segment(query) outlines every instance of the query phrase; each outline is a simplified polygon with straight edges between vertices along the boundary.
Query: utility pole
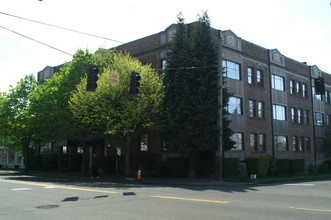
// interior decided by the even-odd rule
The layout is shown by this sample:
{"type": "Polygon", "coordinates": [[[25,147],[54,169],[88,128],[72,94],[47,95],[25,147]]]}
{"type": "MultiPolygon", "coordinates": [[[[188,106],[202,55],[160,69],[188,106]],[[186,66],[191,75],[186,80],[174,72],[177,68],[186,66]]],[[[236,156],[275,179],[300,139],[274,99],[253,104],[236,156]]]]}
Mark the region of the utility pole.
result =
{"type": "Polygon", "coordinates": [[[219,106],[218,115],[218,123],[219,137],[218,135],[219,141],[219,146],[217,151],[216,152],[216,179],[219,180],[223,180],[223,174],[222,176],[223,166],[223,116],[223,81],[222,60],[222,42],[221,33],[219,30],[218,47],[218,60],[217,64],[218,72],[218,86],[219,90],[218,101],[219,106]]]}

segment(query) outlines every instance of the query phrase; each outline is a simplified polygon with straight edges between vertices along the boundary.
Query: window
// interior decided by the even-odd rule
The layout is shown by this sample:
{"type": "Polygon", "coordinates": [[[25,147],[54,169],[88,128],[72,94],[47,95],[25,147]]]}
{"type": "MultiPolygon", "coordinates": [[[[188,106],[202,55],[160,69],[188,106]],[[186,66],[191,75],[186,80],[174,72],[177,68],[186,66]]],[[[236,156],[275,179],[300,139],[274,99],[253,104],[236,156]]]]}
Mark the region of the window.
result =
{"type": "Polygon", "coordinates": [[[228,113],[233,114],[241,115],[242,113],[242,99],[240,98],[234,97],[230,97],[229,100],[227,109],[228,111],[228,113]]]}
{"type": "Polygon", "coordinates": [[[142,136],[141,134],[140,140],[141,138],[140,151],[142,151],[147,152],[148,150],[148,136],[147,134],[143,134],[142,136]]]}
{"type": "Polygon", "coordinates": [[[257,146],[257,134],[250,134],[250,150],[253,151],[258,151],[257,146]]]}
{"type": "Polygon", "coordinates": [[[301,152],[305,151],[304,150],[304,137],[298,137],[298,150],[301,152]]]}
{"type": "Polygon", "coordinates": [[[298,151],[298,140],[296,136],[292,137],[292,147],[294,148],[292,148],[294,152],[297,151],[298,151]]]}
{"type": "Polygon", "coordinates": [[[265,115],[264,110],[264,102],[258,101],[257,104],[258,118],[264,118],[265,115]]]}
{"type": "Polygon", "coordinates": [[[247,67],[248,84],[254,84],[258,86],[263,86],[263,74],[261,70],[256,70],[256,72],[254,72],[254,69],[250,67],[247,67]]]}
{"type": "Polygon", "coordinates": [[[300,82],[296,82],[296,93],[300,95],[301,95],[302,91],[302,87],[300,82]]]}
{"type": "Polygon", "coordinates": [[[230,61],[224,60],[223,60],[222,64],[225,69],[224,76],[225,77],[238,80],[241,80],[241,76],[240,65],[236,63],[230,61]]]}
{"type": "Polygon", "coordinates": [[[241,133],[235,133],[231,136],[231,140],[235,142],[234,147],[230,150],[243,150],[243,141],[242,143],[243,138],[243,134],[241,133]]]}
{"type": "Polygon", "coordinates": [[[295,82],[292,80],[290,80],[290,94],[295,94],[295,82]]]}
{"type": "Polygon", "coordinates": [[[277,105],[274,104],[273,107],[273,119],[276,120],[281,120],[285,121],[286,119],[285,106],[277,105]]]}
{"type": "Polygon", "coordinates": [[[264,102],[252,100],[249,100],[249,116],[253,118],[257,117],[261,119],[263,119],[265,114],[264,113],[264,102]]]}
{"type": "Polygon", "coordinates": [[[250,67],[247,68],[248,83],[249,84],[253,84],[254,80],[253,71],[254,70],[250,67]]]}
{"type": "Polygon", "coordinates": [[[308,152],[310,152],[310,147],[311,149],[310,144],[310,137],[305,137],[305,150],[308,152]]]}
{"type": "Polygon", "coordinates": [[[249,113],[250,117],[256,117],[256,101],[252,100],[249,100],[249,113]]]}
{"type": "Polygon", "coordinates": [[[167,60],[163,59],[162,61],[161,59],[161,68],[162,70],[166,69],[167,65],[167,60]]]}
{"type": "Polygon", "coordinates": [[[263,86],[263,72],[261,70],[257,70],[256,73],[256,81],[257,85],[262,86],[263,86]]]}
{"type": "Polygon", "coordinates": [[[284,78],[280,76],[276,75],[273,74],[272,77],[272,88],[276,90],[285,91],[284,86],[284,78]]]}
{"type": "Polygon", "coordinates": [[[326,121],[326,125],[328,125],[328,127],[331,123],[331,115],[329,114],[328,113],[326,121]]]}
{"type": "Polygon", "coordinates": [[[291,118],[292,122],[297,122],[296,119],[297,119],[296,114],[296,109],[295,108],[291,108],[291,118]]]}
{"type": "Polygon", "coordinates": [[[302,111],[301,109],[297,109],[297,123],[301,123],[300,124],[303,122],[303,118],[302,111]]]}
{"type": "Polygon", "coordinates": [[[321,94],[317,95],[316,92],[316,90],[314,86],[312,90],[313,92],[313,96],[316,100],[323,101],[322,95],[321,94]]]}
{"type": "Polygon", "coordinates": [[[304,110],[303,113],[303,123],[308,125],[309,123],[309,111],[308,110],[304,110]]]}
{"type": "Polygon", "coordinates": [[[287,137],[285,136],[274,136],[274,145],[276,150],[279,151],[287,151],[287,137]]]}
{"type": "Polygon", "coordinates": [[[265,152],[266,150],[266,135],[264,134],[259,134],[258,145],[259,150],[265,152]]]}
{"type": "Polygon", "coordinates": [[[302,84],[302,97],[306,98],[307,96],[307,84],[303,83],[302,84]]]}
{"type": "Polygon", "coordinates": [[[314,113],[315,125],[318,126],[323,126],[324,124],[324,120],[323,119],[324,117],[322,113],[314,113]]]}

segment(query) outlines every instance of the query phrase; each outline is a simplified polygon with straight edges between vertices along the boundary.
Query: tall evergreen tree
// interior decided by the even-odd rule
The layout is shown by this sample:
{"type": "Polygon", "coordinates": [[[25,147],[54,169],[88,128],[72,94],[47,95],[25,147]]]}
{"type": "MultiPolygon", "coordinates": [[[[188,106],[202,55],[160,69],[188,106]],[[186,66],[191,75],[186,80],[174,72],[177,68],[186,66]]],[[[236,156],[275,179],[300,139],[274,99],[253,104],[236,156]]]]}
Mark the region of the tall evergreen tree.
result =
{"type": "MultiPolygon", "coordinates": [[[[209,17],[206,12],[196,22],[190,25],[186,25],[182,16],[179,16],[176,31],[168,57],[165,78],[167,89],[165,102],[170,122],[165,136],[166,140],[166,147],[171,150],[190,153],[190,174],[193,174],[196,155],[200,152],[208,151],[213,152],[218,151],[220,130],[218,128],[218,113],[220,106],[218,99],[220,89],[218,86],[218,56],[217,45],[212,39],[209,17]]],[[[232,147],[233,143],[229,138],[232,133],[228,126],[230,121],[224,116],[222,129],[223,133],[223,141],[227,147],[232,147]]],[[[227,90],[223,90],[223,111],[228,99],[228,94],[227,90]]]]}

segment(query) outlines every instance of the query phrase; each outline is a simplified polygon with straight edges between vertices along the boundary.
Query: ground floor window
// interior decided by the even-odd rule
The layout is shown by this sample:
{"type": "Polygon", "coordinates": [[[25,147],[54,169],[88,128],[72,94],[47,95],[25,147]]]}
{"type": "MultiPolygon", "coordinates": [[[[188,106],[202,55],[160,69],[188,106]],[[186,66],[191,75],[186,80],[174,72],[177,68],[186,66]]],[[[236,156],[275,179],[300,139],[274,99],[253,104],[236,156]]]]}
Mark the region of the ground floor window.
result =
{"type": "Polygon", "coordinates": [[[278,151],[286,151],[288,150],[287,137],[288,136],[274,136],[274,142],[275,150],[278,151]]]}
{"type": "Polygon", "coordinates": [[[233,140],[235,142],[234,147],[230,150],[243,150],[243,133],[235,133],[231,136],[231,140],[233,140]]]}

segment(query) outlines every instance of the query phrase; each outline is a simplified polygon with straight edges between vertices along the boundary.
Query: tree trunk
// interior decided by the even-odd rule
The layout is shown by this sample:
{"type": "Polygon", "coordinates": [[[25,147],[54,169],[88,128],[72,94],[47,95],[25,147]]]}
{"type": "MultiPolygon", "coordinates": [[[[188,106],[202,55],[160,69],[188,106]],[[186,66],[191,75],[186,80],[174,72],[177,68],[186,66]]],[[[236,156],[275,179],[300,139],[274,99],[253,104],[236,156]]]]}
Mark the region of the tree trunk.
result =
{"type": "MultiPolygon", "coordinates": [[[[28,153],[29,149],[29,145],[28,144],[24,145],[24,156],[25,154],[24,159],[25,172],[28,172],[28,166],[29,152],[28,153]]],[[[8,157],[7,160],[8,161],[8,157]]],[[[6,163],[8,164],[8,162],[6,163]]]]}
{"type": "Polygon", "coordinates": [[[86,165],[85,167],[86,161],[86,144],[85,140],[82,141],[83,149],[82,162],[81,167],[81,171],[84,175],[86,172],[86,165]]]}
{"type": "Polygon", "coordinates": [[[129,133],[126,137],[126,144],[125,148],[126,146],[125,153],[125,175],[128,176],[130,175],[130,148],[132,136],[129,133]]]}

